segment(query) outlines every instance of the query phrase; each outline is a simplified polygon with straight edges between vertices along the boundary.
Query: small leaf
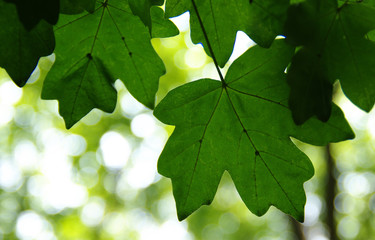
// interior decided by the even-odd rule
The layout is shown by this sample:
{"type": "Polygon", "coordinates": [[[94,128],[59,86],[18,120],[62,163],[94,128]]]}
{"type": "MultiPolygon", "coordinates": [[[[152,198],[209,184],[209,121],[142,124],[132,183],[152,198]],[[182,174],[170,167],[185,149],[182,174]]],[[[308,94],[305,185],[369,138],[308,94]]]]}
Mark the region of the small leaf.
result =
{"type": "Polygon", "coordinates": [[[179,31],[172,21],[169,20],[164,17],[164,12],[160,7],[154,6],[149,10],[151,11],[152,25],[152,37],[155,38],[165,38],[175,36],[179,34],[179,31]]]}
{"type": "Polygon", "coordinates": [[[42,20],[31,30],[27,30],[23,24],[18,18],[16,6],[12,3],[7,3],[6,1],[0,0],[0,37],[1,41],[0,48],[0,66],[6,69],[13,81],[20,87],[24,86],[35,68],[40,57],[52,54],[55,46],[55,41],[53,31],[51,25],[42,20]]]}
{"type": "Polygon", "coordinates": [[[152,21],[151,17],[150,8],[155,5],[159,6],[163,5],[164,1],[162,0],[128,0],[129,4],[130,7],[134,15],[139,16],[143,23],[149,28],[151,33],[152,25],[152,21]]]}
{"type": "Polygon", "coordinates": [[[161,174],[172,179],[174,195],[179,219],[183,220],[202,205],[211,203],[213,199],[223,172],[229,172],[241,197],[248,208],[258,216],[263,215],[272,204],[301,222],[304,218],[304,207],[306,199],[302,184],[312,177],[314,172],[311,162],[290,140],[290,136],[315,144],[323,145],[333,141],[339,141],[353,137],[353,133],[340,110],[334,105],[332,115],[326,124],[316,119],[311,119],[301,126],[295,126],[288,105],[288,89],[284,72],[295,50],[280,40],[276,40],[270,49],[253,47],[234,62],[229,69],[224,82],[207,79],[198,80],[184,85],[171,91],[155,109],[154,115],[163,122],[176,126],[159,159],[158,170],[161,174]]]}
{"type": "Polygon", "coordinates": [[[129,5],[134,15],[139,16],[143,23],[148,27],[153,38],[161,38],[170,37],[178,35],[179,31],[172,21],[164,17],[164,11],[158,6],[163,5],[164,1],[162,0],[129,0],[129,5]]]}

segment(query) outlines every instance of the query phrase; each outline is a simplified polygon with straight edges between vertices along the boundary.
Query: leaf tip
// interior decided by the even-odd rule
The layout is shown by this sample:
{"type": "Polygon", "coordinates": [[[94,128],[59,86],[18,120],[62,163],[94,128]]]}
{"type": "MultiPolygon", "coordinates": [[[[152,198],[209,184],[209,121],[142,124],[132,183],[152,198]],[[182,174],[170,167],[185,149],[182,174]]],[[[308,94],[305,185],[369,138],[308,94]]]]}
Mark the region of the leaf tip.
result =
{"type": "Polygon", "coordinates": [[[351,140],[355,138],[356,136],[353,130],[351,128],[350,131],[349,130],[347,140],[351,140]]]}
{"type": "Polygon", "coordinates": [[[15,79],[11,78],[14,83],[20,88],[24,87],[26,84],[27,83],[28,79],[24,80],[26,79],[15,79]]]}
{"type": "Polygon", "coordinates": [[[154,101],[147,101],[149,102],[145,102],[144,105],[148,108],[152,110],[154,110],[155,106],[155,105],[154,101]]]}
{"type": "Polygon", "coordinates": [[[302,223],[304,222],[304,211],[300,211],[302,212],[297,212],[296,215],[292,215],[293,218],[299,222],[302,223]]]}
{"type": "Polygon", "coordinates": [[[204,203],[202,204],[206,205],[210,205],[212,202],[212,200],[208,199],[210,200],[208,200],[204,203]]]}
{"type": "Polygon", "coordinates": [[[75,124],[75,122],[70,121],[66,121],[65,119],[65,126],[68,131],[71,127],[72,128],[75,124]]]}
{"type": "Polygon", "coordinates": [[[182,221],[186,219],[190,214],[183,212],[178,212],[177,215],[179,221],[182,221]]]}
{"type": "Polygon", "coordinates": [[[292,115],[294,123],[298,126],[299,126],[306,122],[307,120],[307,118],[302,117],[294,112],[295,111],[292,111],[292,115]]]}

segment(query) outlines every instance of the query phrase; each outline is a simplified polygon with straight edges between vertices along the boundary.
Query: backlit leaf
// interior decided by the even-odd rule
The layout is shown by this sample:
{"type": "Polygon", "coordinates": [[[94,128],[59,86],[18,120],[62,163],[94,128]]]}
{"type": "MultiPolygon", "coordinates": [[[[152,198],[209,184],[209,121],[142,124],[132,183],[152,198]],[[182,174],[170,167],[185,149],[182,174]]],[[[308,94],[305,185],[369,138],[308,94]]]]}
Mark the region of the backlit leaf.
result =
{"type": "Polygon", "coordinates": [[[111,0],[98,3],[93,13],[84,13],[80,15],[63,15],[55,29],[57,45],[56,52],[56,61],[44,83],[42,97],[46,99],[57,99],[60,103],[60,113],[64,117],[66,125],[69,128],[94,108],[98,108],[111,113],[116,105],[116,93],[113,87],[113,82],[117,79],[122,79],[130,93],[143,104],[150,108],[154,108],[155,96],[158,86],[159,77],[165,73],[164,65],[152,47],[148,30],[138,17],[133,15],[126,1],[116,0],[111,0]]]}
{"type": "Polygon", "coordinates": [[[154,110],[154,115],[164,123],[177,126],[159,159],[158,169],[161,174],[172,179],[174,193],[179,219],[184,219],[201,206],[212,202],[224,170],[229,172],[242,199],[250,210],[258,216],[263,215],[272,204],[300,221],[304,220],[304,206],[306,199],[302,184],[313,176],[314,170],[310,160],[291,142],[291,136],[309,143],[320,145],[352,138],[353,134],[341,112],[335,105],[331,116],[327,123],[323,123],[313,118],[300,126],[295,125],[288,107],[288,88],[285,77],[284,70],[295,50],[279,39],[268,49],[253,47],[233,63],[225,78],[225,83],[208,79],[199,80],[182,86],[171,91],[154,110]]]}

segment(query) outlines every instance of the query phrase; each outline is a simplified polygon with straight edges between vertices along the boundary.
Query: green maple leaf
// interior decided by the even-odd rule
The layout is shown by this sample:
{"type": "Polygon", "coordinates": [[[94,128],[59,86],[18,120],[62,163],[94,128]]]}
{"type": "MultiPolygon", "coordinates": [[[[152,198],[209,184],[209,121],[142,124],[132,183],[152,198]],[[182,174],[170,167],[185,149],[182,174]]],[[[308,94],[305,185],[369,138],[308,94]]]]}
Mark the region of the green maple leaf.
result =
{"type": "MultiPolygon", "coordinates": [[[[163,4],[163,1],[157,0],[130,0],[129,5],[134,15],[139,16],[144,24],[150,29],[151,35],[154,38],[164,38],[173,36],[178,35],[179,31],[175,25],[170,20],[165,18],[163,10],[158,6],[163,4]]],[[[91,13],[95,10],[95,0],[61,0],[60,12],[66,14],[76,14],[81,13],[86,10],[91,13]]]]}
{"type": "Polygon", "coordinates": [[[122,79],[130,93],[138,100],[149,108],[153,108],[158,85],[159,77],[165,73],[164,65],[152,47],[148,30],[139,18],[133,15],[127,1],[112,0],[98,3],[94,12],[71,16],[67,15],[61,16],[58,24],[55,29],[56,42],[56,61],[44,83],[42,95],[43,99],[58,99],[60,113],[64,118],[68,129],[95,107],[111,113],[116,105],[116,92],[113,86],[114,79],[122,79]]]}
{"type": "Polygon", "coordinates": [[[303,188],[303,183],[312,177],[314,172],[311,162],[291,141],[290,136],[312,144],[320,145],[352,138],[353,134],[342,113],[337,106],[333,106],[332,115],[326,124],[314,118],[299,127],[294,124],[288,104],[288,89],[284,72],[295,50],[281,40],[276,40],[269,50],[257,46],[250,49],[231,65],[224,82],[207,79],[199,80],[182,86],[171,91],[154,110],[154,115],[164,123],[176,126],[159,159],[158,170],[161,174],[172,179],[174,196],[176,200],[178,216],[181,221],[202,205],[211,203],[213,199],[223,172],[229,172],[241,197],[249,209],[258,216],[262,215],[273,205],[302,222],[304,217],[305,194],[303,188]]]}
{"type": "Polygon", "coordinates": [[[95,10],[95,8],[96,0],[60,0],[60,12],[64,14],[76,14],[81,13],[86,10],[87,11],[91,13],[95,10]]]}
{"type": "Polygon", "coordinates": [[[164,4],[164,0],[129,0],[129,5],[134,15],[138,16],[142,21],[149,29],[153,38],[164,38],[173,36],[178,35],[179,31],[175,25],[169,19],[165,18],[164,12],[159,6],[164,4]]]}
{"type": "Polygon", "coordinates": [[[289,10],[285,34],[288,41],[298,46],[303,46],[302,50],[305,61],[294,60],[288,73],[292,75],[291,79],[298,77],[289,83],[298,83],[291,86],[295,93],[308,92],[308,86],[316,84],[315,98],[308,100],[314,93],[291,97],[295,102],[294,115],[297,122],[302,122],[315,114],[325,121],[329,116],[329,105],[326,100],[331,99],[331,91],[329,85],[339,78],[344,94],[355,104],[366,111],[372,110],[375,100],[375,58],[375,43],[366,38],[367,33],[375,28],[375,8],[365,5],[360,2],[351,3],[347,1],[339,5],[336,0],[307,0],[306,2],[293,6],[289,10]],[[309,71],[301,70],[307,65],[311,65],[309,71]],[[324,99],[324,101],[317,101],[318,96],[324,99]],[[308,63],[314,58],[315,64],[308,63]],[[315,80],[311,79],[312,74],[316,76],[315,80]]]}
{"type": "Polygon", "coordinates": [[[18,18],[16,6],[12,3],[7,3],[6,1],[0,0],[0,37],[1,41],[0,48],[0,66],[6,69],[11,78],[17,85],[21,87],[25,85],[31,74],[34,70],[40,57],[49,55],[53,52],[55,45],[55,41],[53,33],[52,26],[43,20],[38,23],[34,28],[30,30],[26,29],[24,25],[18,18]]]}
{"type": "Polygon", "coordinates": [[[34,27],[43,19],[49,23],[53,25],[57,23],[59,14],[59,7],[60,5],[59,0],[4,0],[7,2],[13,3],[16,5],[19,18],[26,28],[26,29],[30,30],[34,27]]]}
{"type": "Polygon", "coordinates": [[[211,55],[205,35],[206,35],[219,65],[223,67],[228,60],[232,52],[237,31],[241,30],[248,34],[255,42],[264,47],[269,47],[277,35],[281,33],[286,14],[287,9],[289,5],[289,0],[256,0],[252,1],[244,0],[234,0],[230,1],[226,0],[168,0],[166,3],[166,17],[173,17],[181,14],[189,10],[190,12],[191,36],[193,42],[197,43],[201,42],[206,49],[207,54],[211,55]],[[205,30],[202,30],[202,23],[205,30]]]}

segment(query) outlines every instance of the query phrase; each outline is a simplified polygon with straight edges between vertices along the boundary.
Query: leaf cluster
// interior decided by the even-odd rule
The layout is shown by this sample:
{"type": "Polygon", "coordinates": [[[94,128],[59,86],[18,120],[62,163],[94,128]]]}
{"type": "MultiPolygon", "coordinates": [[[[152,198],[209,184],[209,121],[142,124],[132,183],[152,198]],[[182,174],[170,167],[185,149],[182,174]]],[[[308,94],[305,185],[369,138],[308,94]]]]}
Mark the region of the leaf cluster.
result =
{"type": "Polygon", "coordinates": [[[175,36],[179,31],[169,19],[189,10],[192,41],[202,45],[214,62],[221,80],[201,79],[172,90],[155,109],[154,114],[161,121],[176,127],[159,159],[158,169],[161,174],[172,179],[179,219],[184,219],[201,206],[212,202],[223,172],[228,170],[246,206],[257,215],[262,215],[273,205],[303,222],[305,198],[303,183],[313,176],[314,170],[310,160],[292,143],[291,136],[316,146],[351,139],[354,135],[341,110],[332,101],[333,85],[338,79],[345,94],[352,102],[365,111],[371,110],[375,101],[375,67],[373,33],[375,26],[375,3],[371,0],[358,1],[318,0],[155,0],[64,0],[44,1],[0,0],[0,66],[5,68],[15,83],[21,87],[26,84],[40,57],[55,53],[56,60],[43,85],[42,99],[58,99],[60,112],[68,129],[94,108],[112,113],[116,104],[117,94],[113,84],[119,78],[135,98],[150,109],[154,108],[160,78],[166,71],[163,63],[151,45],[150,39],[175,36]],[[223,75],[221,69],[229,61],[238,31],[243,31],[257,44],[232,63],[227,74],[223,75]]]}

